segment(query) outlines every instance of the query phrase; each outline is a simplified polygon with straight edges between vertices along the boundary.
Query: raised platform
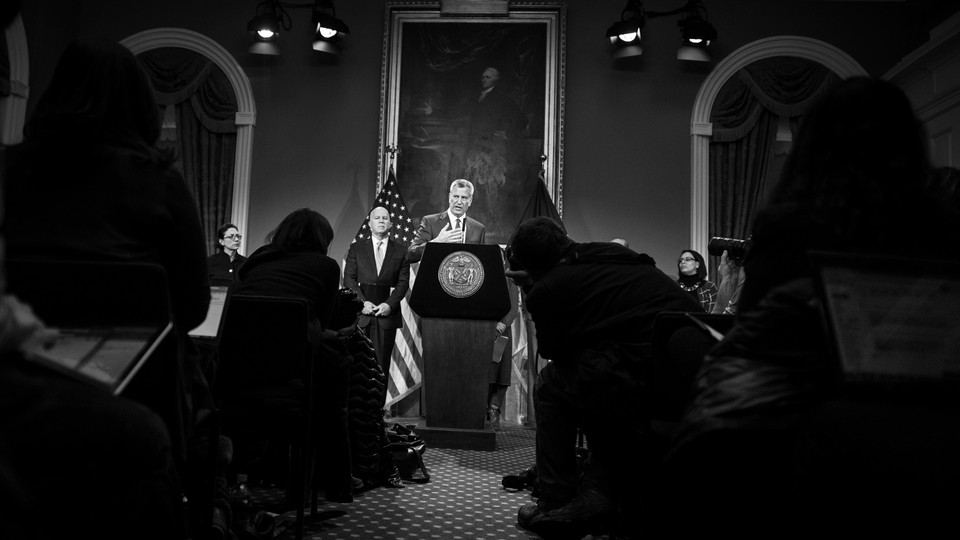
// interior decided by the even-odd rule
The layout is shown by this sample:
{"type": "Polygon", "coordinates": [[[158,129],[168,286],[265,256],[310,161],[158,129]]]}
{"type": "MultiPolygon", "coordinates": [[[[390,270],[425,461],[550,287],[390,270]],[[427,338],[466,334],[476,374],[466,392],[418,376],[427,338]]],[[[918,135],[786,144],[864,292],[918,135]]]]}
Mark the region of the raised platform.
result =
{"type": "Polygon", "coordinates": [[[422,423],[416,429],[416,433],[420,435],[427,444],[428,448],[432,447],[437,448],[462,449],[486,451],[496,451],[496,433],[491,427],[487,426],[482,429],[467,429],[444,427],[431,427],[422,423]]]}

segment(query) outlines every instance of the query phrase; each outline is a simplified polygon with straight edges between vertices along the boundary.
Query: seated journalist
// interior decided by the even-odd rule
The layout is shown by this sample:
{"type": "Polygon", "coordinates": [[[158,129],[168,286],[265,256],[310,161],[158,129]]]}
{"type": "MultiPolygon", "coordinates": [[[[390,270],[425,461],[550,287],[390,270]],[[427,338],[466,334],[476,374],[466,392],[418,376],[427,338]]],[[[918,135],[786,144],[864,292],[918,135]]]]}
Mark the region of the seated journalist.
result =
{"type": "Polygon", "coordinates": [[[231,223],[226,223],[217,228],[217,240],[219,247],[217,252],[207,258],[208,275],[212,285],[229,286],[233,284],[237,269],[247,258],[238,253],[242,236],[236,226],[231,223]]]}
{"type": "MultiPolygon", "coordinates": [[[[352,502],[351,456],[347,419],[350,355],[337,332],[340,321],[352,327],[356,321],[356,311],[341,319],[338,312],[340,265],[326,254],[333,237],[333,230],[326,218],[314,210],[303,208],[288,214],[268,236],[268,243],[254,251],[239,270],[234,294],[302,298],[307,301],[310,313],[310,332],[313,339],[316,380],[322,382],[315,396],[319,402],[318,426],[326,438],[320,449],[326,452],[323,482],[327,501],[352,502]]],[[[263,415],[259,420],[267,422],[279,411],[283,411],[292,403],[299,403],[305,388],[303,365],[279,366],[272,380],[232,381],[247,399],[265,405],[258,412],[263,415]]],[[[240,471],[254,456],[244,455],[244,448],[237,444],[235,448],[236,470],[240,471]]]]}

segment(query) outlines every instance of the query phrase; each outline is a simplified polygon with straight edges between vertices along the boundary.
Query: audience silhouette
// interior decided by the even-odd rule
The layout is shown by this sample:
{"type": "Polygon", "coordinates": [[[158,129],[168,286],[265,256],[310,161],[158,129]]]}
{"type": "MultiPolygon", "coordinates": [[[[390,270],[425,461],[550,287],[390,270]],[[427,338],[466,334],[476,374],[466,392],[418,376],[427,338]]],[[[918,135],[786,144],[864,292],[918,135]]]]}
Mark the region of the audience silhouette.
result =
{"type": "MultiPolygon", "coordinates": [[[[79,40],[66,47],[47,90],[42,94],[25,128],[24,142],[6,151],[3,233],[9,258],[135,261],[158,263],[165,268],[170,285],[173,316],[181,345],[187,346],[186,332],[204,320],[209,298],[202,233],[196,207],[181,176],[171,166],[171,160],[155,146],[161,132],[158,111],[148,79],[130,50],[108,40],[79,40]]],[[[0,457],[19,482],[23,506],[31,512],[16,516],[36,538],[60,538],[82,533],[108,539],[137,538],[176,539],[188,536],[181,482],[197,412],[205,406],[206,382],[189,355],[168,359],[171,365],[184,365],[176,381],[155,381],[157,395],[145,397],[151,408],[54,374],[25,362],[20,352],[43,325],[14,297],[4,296],[0,319],[3,336],[0,370],[0,457]],[[161,418],[152,405],[177,401],[161,418]],[[57,508],[55,519],[40,515],[38,509],[57,508]]]]}
{"type": "Polygon", "coordinates": [[[957,504],[956,494],[941,497],[927,480],[942,473],[937,485],[954,485],[960,477],[960,469],[952,458],[917,464],[913,458],[942,456],[935,445],[957,449],[957,416],[936,406],[919,417],[883,400],[862,402],[838,392],[838,372],[826,343],[808,252],[814,250],[881,255],[957,258],[958,211],[937,197],[932,185],[925,132],[904,93],[889,82],[861,76],[843,81],[810,110],[804,118],[781,179],[753,224],[753,246],[743,262],[746,278],[735,325],[706,356],[695,384],[694,395],[664,463],[661,498],[666,525],[678,534],[685,528],[782,536],[807,525],[811,530],[848,525],[859,531],[895,523],[922,526],[935,510],[957,504]],[[937,415],[936,432],[914,441],[911,421],[929,425],[930,415],[937,415]],[[854,434],[878,444],[846,446],[854,434]],[[932,443],[924,452],[913,446],[932,443]]]}

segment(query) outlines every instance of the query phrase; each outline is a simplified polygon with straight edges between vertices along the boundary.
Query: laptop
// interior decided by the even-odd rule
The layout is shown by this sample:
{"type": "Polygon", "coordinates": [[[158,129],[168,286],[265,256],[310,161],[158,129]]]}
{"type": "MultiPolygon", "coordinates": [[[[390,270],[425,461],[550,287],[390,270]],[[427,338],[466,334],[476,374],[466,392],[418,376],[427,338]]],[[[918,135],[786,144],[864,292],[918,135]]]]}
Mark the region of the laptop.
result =
{"type": "Polygon", "coordinates": [[[6,264],[8,291],[30,307],[53,333],[52,343],[32,342],[22,348],[24,359],[119,395],[128,387],[135,377],[173,334],[166,273],[162,266],[151,263],[28,259],[7,259],[6,264]]]}
{"type": "Polygon", "coordinates": [[[960,262],[940,261],[819,252],[810,254],[823,313],[823,321],[843,382],[848,385],[871,385],[889,388],[956,388],[960,378],[960,262]]]}
{"type": "Polygon", "coordinates": [[[42,345],[34,343],[23,351],[26,358],[80,381],[108,390],[114,395],[120,395],[172,330],[172,322],[160,328],[142,327],[113,327],[107,328],[81,327],[56,329],[52,343],[42,345]]]}
{"type": "Polygon", "coordinates": [[[228,286],[214,285],[210,287],[210,302],[205,319],[200,325],[188,332],[189,336],[199,338],[216,339],[219,335],[222,326],[223,318],[223,314],[228,294],[228,286]]]}

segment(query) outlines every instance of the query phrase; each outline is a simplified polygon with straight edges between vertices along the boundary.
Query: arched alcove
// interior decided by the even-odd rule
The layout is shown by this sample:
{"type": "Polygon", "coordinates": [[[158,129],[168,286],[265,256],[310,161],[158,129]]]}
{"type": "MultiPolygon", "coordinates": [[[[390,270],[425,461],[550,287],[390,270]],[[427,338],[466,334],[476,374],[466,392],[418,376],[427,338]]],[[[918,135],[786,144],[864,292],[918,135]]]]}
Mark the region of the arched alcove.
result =
{"type": "Polygon", "coordinates": [[[8,54],[10,73],[10,94],[0,99],[0,145],[7,146],[21,142],[29,91],[29,62],[26,35],[21,16],[17,15],[5,32],[5,37],[8,54]]]}
{"type": "Polygon", "coordinates": [[[843,78],[866,74],[865,70],[845,52],[829,44],[815,39],[797,36],[776,36],[755,41],[741,47],[719,62],[701,86],[694,104],[690,125],[691,141],[691,236],[690,245],[694,249],[706,255],[709,238],[709,147],[712,134],[711,113],[716,97],[726,82],[742,68],[761,59],[779,56],[789,56],[807,59],[819,63],[843,78]]]}
{"type": "MultiPolygon", "coordinates": [[[[136,55],[151,49],[166,47],[179,47],[199,53],[213,61],[226,75],[236,95],[238,109],[236,114],[237,138],[237,148],[235,160],[235,177],[231,209],[232,221],[241,231],[247,231],[250,175],[251,171],[253,131],[256,115],[252,89],[248,78],[232,56],[220,45],[204,35],[183,28],[158,28],[141,32],[126,38],[120,42],[136,55]]],[[[246,252],[246,237],[241,241],[240,252],[246,252]]]]}

